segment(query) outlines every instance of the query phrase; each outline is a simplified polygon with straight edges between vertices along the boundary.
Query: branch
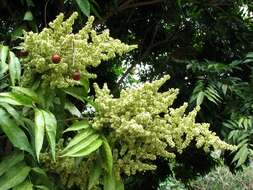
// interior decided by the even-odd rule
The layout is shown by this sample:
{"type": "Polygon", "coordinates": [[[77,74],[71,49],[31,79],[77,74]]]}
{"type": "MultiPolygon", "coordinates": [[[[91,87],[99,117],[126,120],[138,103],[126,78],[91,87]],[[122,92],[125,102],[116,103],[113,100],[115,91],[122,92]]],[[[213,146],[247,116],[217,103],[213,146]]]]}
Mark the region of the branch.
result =
{"type": "Polygon", "coordinates": [[[172,40],[175,35],[174,33],[172,34],[164,40],[154,43],[155,36],[157,35],[158,25],[157,25],[156,29],[153,35],[151,42],[149,46],[146,50],[140,57],[140,58],[131,65],[125,72],[119,80],[118,79],[117,85],[120,85],[127,76],[138,63],[143,60],[150,51],[152,49],[164,43],[166,43],[171,40],[172,40]]]}
{"type": "Polygon", "coordinates": [[[122,76],[117,82],[117,85],[120,85],[127,76],[138,63],[146,57],[146,56],[154,46],[153,47],[153,43],[157,34],[158,28],[159,25],[157,24],[151,40],[150,44],[146,50],[143,54],[139,56],[139,59],[134,62],[125,72],[122,76]]]}

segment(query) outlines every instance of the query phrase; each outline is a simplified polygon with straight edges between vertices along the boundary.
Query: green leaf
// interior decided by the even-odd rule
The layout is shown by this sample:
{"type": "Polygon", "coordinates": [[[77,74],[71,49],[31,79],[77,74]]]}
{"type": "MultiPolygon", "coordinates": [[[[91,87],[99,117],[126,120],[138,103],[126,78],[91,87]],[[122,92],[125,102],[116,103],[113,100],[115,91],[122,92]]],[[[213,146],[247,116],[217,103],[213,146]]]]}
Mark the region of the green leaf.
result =
{"type": "Polygon", "coordinates": [[[83,117],[82,116],[81,112],[79,111],[75,105],[68,101],[66,102],[65,103],[64,108],[69,111],[72,115],[77,116],[79,118],[83,117]]]}
{"type": "Polygon", "coordinates": [[[109,143],[108,143],[106,138],[104,136],[103,138],[103,143],[101,148],[101,152],[103,160],[103,163],[105,163],[107,172],[112,173],[113,165],[113,157],[111,149],[109,143]]]}
{"type": "Polygon", "coordinates": [[[117,190],[124,190],[124,184],[121,178],[119,177],[121,179],[116,179],[115,185],[117,190]]]}
{"type": "Polygon", "coordinates": [[[94,134],[94,131],[90,129],[89,129],[85,130],[86,131],[80,133],[73,138],[69,143],[65,149],[64,148],[63,153],[65,152],[72,147],[78,144],[85,139],[91,135],[94,134]]]}
{"type": "Polygon", "coordinates": [[[103,190],[116,190],[116,183],[114,173],[108,174],[108,173],[104,175],[103,186],[104,184],[103,190]]]}
{"type": "Polygon", "coordinates": [[[64,89],[64,92],[83,102],[84,104],[85,102],[85,98],[87,95],[86,89],[83,87],[69,87],[71,88],[64,89]]]}
{"type": "Polygon", "coordinates": [[[21,66],[19,60],[12,51],[11,53],[10,51],[9,56],[9,71],[12,85],[15,86],[17,80],[18,84],[20,83],[21,73],[21,66]]]}
{"type": "Polygon", "coordinates": [[[31,168],[25,165],[23,164],[25,163],[20,163],[14,166],[10,169],[2,176],[1,175],[0,182],[0,190],[7,190],[12,188],[22,183],[27,177],[31,169],[31,168]]]}
{"type": "Polygon", "coordinates": [[[88,190],[92,189],[94,185],[96,185],[99,180],[100,175],[101,177],[102,172],[102,168],[99,162],[96,159],[96,163],[95,161],[90,171],[89,177],[88,190]]]}
{"type": "Polygon", "coordinates": [[[103,141],[101,139],[97,139],[91,143],[85,148],[84,148],[78,152],[69,156],[73,157],[83,157],[88,155],[95,151],[102,145],[103,141]]]}
{"type": "Polygon", "coordinates": [[[90,16],[90,4],[88,0],[76,0],[76,2],[81,11],[88,17],[90,16]]]}
{"type": "Polygon", "coordinates": [[[0,49],[0,76],[8,70],[8,65],[6,63],[7,58],[9,50],[9,47],[7,46],[1,46],[0,49]]]}
{"type": "Polygon", "coordinates": [[[34,91],[32,89],[21,87],[12,87],[14,93],[15,92],[17,94],[23,95],[29,97],[31,99],[35,102],[39,104],[42,104],[42,100],[43,101],[41,97],[34,91]]]}
{"type": "Polygon", "coordinates": [[[51,190],[45,186],[39,185],[34,186],[37,188],[35,189],[47,190],[51,190]]]}
{"type": "Polygon", "coordinates": [[[88,121],[87,120],[84,120],[76,122],[72,125],[70,126],[72,127],[67,128],[64,132],[64,133],[70,131],[77,131],[85,129],[91,128],[88,121]]]}
{"type": "Polygon", "coordinates": [[[198,92],[197,100],[196,104],[197,102],[197,105],[201,105],[203,101],[205,93],[202,91],[199,93],[198,92]]]}
{"type": "Polygon", "coordinates": [[[90,133],[88,132],[83,134],[85,135],[85,138],[81,141],[77,141],[80,140],[76,138],[75,140],[75,137],[71,143],[70,141],[71,145],[68,145],[64,151],[63,149],[64,155],[61,156],[72,156],[78,152],[85,149],[91,144],[97,140],[99,139],[99,135],[97,134],[92,133],[91,135],[87,136],[87,133],[90,133]],[[66,154],[65,152],[66,149],[66,154]]]}
{"type": "Polygon", "coordinates": [[[24,16],[23,20],[28,21],[32,21],[33,19],[33,15],[31,11],[26,11],[25,15],[24,16]]]}
{"type": "Polygon", "coordinates": [[[12,189],[14,190],[33,190],[33,184],[27,180],[26,181],[17,186],[12,189]]]}
{"type": "Polygon", "coordinates": [[[55,145],[56,147],[55,141],[57,126],[57,122],[55,117],[51,112],[43,110],[43,112],[42,110],[44,116],[42,117],[44,117],[45,129],[47,137],[47,139],[49,143],[51,150],[53,160],[55,161],[55,145]]]}
{"type": "Polygon", "coordinates": [[[23,119],[21,115],[11,106],[8,104],[4,103],[0,103],[1,108],[2,107],[15,119],[16,123],[24,127],[25,125],[23,121],[21,120],[23,119]]]}
{"type": "Polygon", "coordinates": [[[2,92],[4,93],[0,93],[0,103],[7,103],[13,105],[22,105],[28,107],[33,107],[33,100],[30,98],[24,95],[19,94],[12,92],[2,92]]]}
{"type": "Polygon", "coordinates": [[[7,157],[6,157],[1,161],[0,166],[0,176],[4,174],[7,171],[13,166],[22,161],[23,161],[24,158],[24,154],[22,153],[18,153],[16,152],[12,154],[7,157]]]}
{"type": "Polygon", "coordinates": [[[34,129],[35,143],[35,148],[37,160],[39,161],[39,155],[43,145],[44,137],[45,124],[45,120],[43,114],[43,112],[41,110],[37,109],[35,109],[35,125],[34,129]]]}
{"type": "Polygon", "coordinates": [[[18,127],[14,121],[10,119],[8,114],[4,109],[0,108],[0,118],[1,118],[0,122],[0,126],[9,139],[13,145],[13,146],[26,151],[32,154],[33,156],[33,153],[27,137],[25,133],[18,127]]]}
{"type": "Polygon", "coordinates": [[[243,151],[240,151],[240,156],[236,166],[237,167],[241,166],[244,162],[245,164],[245,162],[248,157],[249,153],[248,148],[246,143],[241,149],[243,151]]]}

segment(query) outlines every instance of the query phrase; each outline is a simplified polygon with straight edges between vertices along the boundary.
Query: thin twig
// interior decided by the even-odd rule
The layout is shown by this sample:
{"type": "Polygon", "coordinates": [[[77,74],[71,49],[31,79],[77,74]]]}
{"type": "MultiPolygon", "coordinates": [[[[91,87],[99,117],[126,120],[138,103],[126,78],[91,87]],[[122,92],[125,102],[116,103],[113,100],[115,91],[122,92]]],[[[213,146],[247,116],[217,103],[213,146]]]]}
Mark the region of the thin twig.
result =
{"type": "Polygon", "coordinates": [[[47,26],[47,6],[50,0],[47,0],[44,8],[44,22],[46,28],[47,26]]]}
{"type": "Polygon", "coordinates": [[[127,76],[138,63],[142,61],[140,60],[143,60],[150,51],[152,46],[153,47],[154,47],[153,44],[154,41],[157,34],[158,28],[159,25],[157,24],[151,40],[150,44],[143,54],[140,57],[139,55],[139,59],[132,64],[126,71],[118,81],[117,80],[117,85],[119,86],[127,76]]]}

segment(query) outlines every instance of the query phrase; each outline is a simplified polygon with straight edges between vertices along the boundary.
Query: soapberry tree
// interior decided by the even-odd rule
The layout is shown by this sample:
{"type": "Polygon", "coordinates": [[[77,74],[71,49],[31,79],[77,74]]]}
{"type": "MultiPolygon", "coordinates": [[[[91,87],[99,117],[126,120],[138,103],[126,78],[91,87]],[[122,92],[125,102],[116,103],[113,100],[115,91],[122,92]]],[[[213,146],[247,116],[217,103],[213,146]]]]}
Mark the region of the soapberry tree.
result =
{"type": "Polygon", "coordinates": [[[15,189],[66,189],[77,188],[83,190],[124,190],[124,176],[130,176],[140,172],[157,169],[154,160],[165,157],[169,162],[193,143],[196,147],[208,152],[219,150],[233,150],[235,147],[224,142],[213,132],[209,131],[209,123],[196,123],[195,118],[200,107],[196,107],[193,111],[187,112],[187,103],[178,108],[173,108],[173,103],[179,93],[178,89],[169,89],[164,92],[158,90],[169,78],[168,74],[158,80],[146,83],[134,88],[128,88],[121,91],[117,98],[112,95],[106,84],[101,88],[96,84],[90,84],[90,79],[97,76],[93,73],[89,72],[89,68],[94,68],[117,56],[124,54],[136,48],[136,45],[126,45],[119,40],[111,38],[108,29],[98,33],[92,26],[94,18],[90,17],[85,26],[79,31],[73,34],[73,25],[78,13],[73,13],[66,21],[61,13],[49,26],[38,33],[26,32],[18,52],[21,61],[5,46],[1,46],[1,76],[10,76],[10,82],[1,79],[1,83],[8,84],[0,94],[0,131],[1,135],[7,143],[6,156],[0,163],[0,190],[15,189]],[[90,87],[95,90],[94,97],[90,94],[90,87]],[[8,65],[5,60],[9,60],[8,65]]]}

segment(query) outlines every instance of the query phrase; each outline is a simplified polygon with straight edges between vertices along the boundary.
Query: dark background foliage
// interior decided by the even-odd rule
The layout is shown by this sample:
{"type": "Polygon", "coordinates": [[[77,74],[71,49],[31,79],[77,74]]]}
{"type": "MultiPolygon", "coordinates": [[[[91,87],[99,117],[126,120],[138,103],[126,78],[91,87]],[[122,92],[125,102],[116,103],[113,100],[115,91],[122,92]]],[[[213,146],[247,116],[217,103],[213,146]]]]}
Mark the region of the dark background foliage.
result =
{"type": "MultiPolygon", "coordinates": [[[[137,44],[139,48],[131,53],[125,56],[100,65],[97,69],[89,68],[99,75],[96,81],[101,85],[106,82],[116,96],[120,89],[135,82],[134,73],[139,66],[148,66],[148,69],[139,70],[138,76],[140,81],[151,81],[165,74],[171,74],[171,80],[162,88],[165,90],[172,87],[180,89],[180,94],[174,106],[181,106],[183,102],[188,101],[191,108],[198,104],[202,109],[198,116],[198,121],[211,123],[211,128],[227,141],[234,144],[239,144],[242,150],[231,155],[225,154],[226,162],[232,167],[239,167],[247,161],[252,149],[253,120],[252,115],[253,102],[252,89],[252,73],[253,47],[253,3],[249,0],[125,0],[83,0],[84,4],[80,5],[78,0],[14,0],[10,1],[0,0],[0,42],[11,47],[16,47],[21,40],[22,30],[40,31],[44,27],[62,11],[67,17],[74,11],[78,11],[80,15],[75,25],[76,29],[80,28],[85,24],[88,15],[95,15],[96,19],[95,26],[98,30],[105,28],[109,28],[112,36],[130,44],[137,44]],[[237,159],[233,156],[238,154],[237,159]]],[[[183,155],[179,155],[175,170],[176,176],[184,180],[194,178],[197,174],[207,172],[216,162],[209,157],[206,158],[206,154],[190,147],[183,155]]],[[[165,160],[158,160],[158,170],[154,172],[149,172],[126,179],[127,189],[155,189],[158,183],[171,173],[172,167],[165,160]]]]}

